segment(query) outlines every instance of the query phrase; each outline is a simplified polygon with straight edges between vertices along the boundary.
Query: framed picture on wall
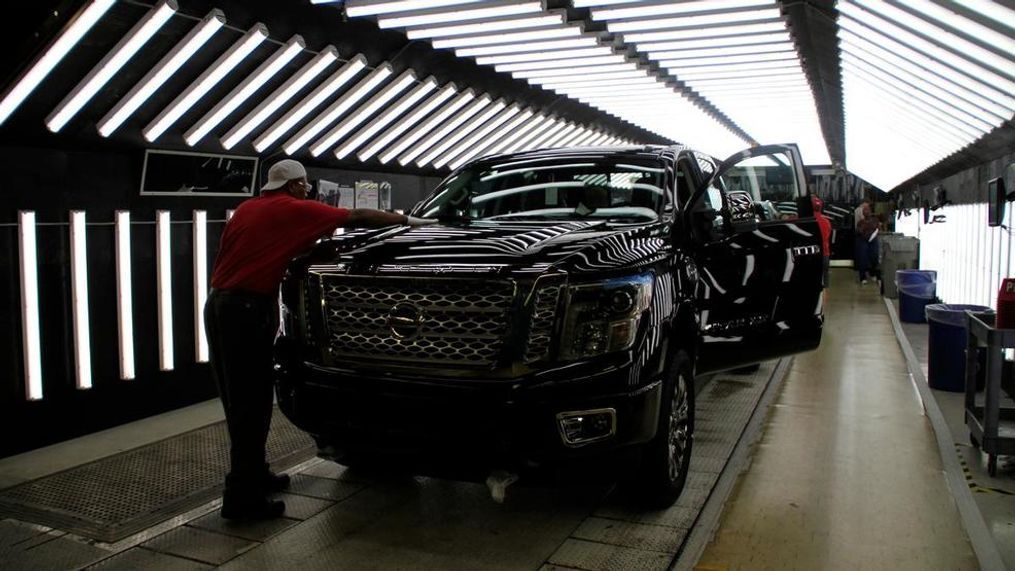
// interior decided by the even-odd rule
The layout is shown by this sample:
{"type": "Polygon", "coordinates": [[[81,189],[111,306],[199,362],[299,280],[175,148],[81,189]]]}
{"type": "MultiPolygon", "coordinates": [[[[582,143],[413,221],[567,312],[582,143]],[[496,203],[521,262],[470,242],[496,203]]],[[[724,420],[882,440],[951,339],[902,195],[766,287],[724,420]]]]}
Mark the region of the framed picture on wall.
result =
{"type": "Polygon", "coordinates": [[[257,157],[250,157],[174,151],[146,150],[140,190],[141,195],[178,196],[251,196],[256,186],[258,161],[257,157]]]}

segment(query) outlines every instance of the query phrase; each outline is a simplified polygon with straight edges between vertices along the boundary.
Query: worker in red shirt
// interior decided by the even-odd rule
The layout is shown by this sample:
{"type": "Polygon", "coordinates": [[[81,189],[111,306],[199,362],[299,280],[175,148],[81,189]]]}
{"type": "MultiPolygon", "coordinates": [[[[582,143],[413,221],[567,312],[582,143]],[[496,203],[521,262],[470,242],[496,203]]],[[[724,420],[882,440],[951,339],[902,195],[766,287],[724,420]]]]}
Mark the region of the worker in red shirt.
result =
{"type": "Polygon", "coordinates": [[[822,285],[825,290],[829,287],[830,259],[830,243],[832,231],[830,220],[823,214],[823,202],[819,197],[812,195],[812,201],[814,216],[818,224],[822,240],[823,269],[822,274],[822,285]]]}
{"type": "Polygon", "coordinates": [[[289,487],[289,476],[272,474],[265,460],[265,446],[273,409],[272,348],[278,325],[277,291],[285,268],[291,259],[310,248],[318,239],[331,235],[337,227],[380,227],[405,224],[415,226],[437,222],[378,210],[335,208],[306,198],[311,188],[303,164],[287,159],[276,163],[268,170],[268,182],[262,187],[260,196],[245,201],[239,205],[223,233],[211,280],[212,289],[204,309],[205,321],[213,373],[224,408],[230,443],[230,471],[226,478],[221,514],[225,519],[255,519],[281,516],[286,508],[283,502],[270,500],[268,495],[289,487]]]}

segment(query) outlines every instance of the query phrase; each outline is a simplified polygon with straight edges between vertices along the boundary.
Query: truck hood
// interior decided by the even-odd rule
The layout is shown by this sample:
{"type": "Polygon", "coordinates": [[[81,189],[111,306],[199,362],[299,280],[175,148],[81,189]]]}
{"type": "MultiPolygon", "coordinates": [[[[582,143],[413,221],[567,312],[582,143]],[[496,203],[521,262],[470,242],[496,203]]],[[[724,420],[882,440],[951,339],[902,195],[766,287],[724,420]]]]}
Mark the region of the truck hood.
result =
{"type": "Polygon", "coordinates": [[[663,224],[613,226],[601,221],[568,221],[539,223],[475,222],[465,225],[437,225],[413,228],[405,227],[356,231],[322,241],[311,255],[312,265],[337,264],[338,269],[357,274],[497,274],[502,275],[541,273],[554,270],[573,272],[609,272],[613,270],[630,270],[653,263],[666,255],[668,235],[663,224]]]}

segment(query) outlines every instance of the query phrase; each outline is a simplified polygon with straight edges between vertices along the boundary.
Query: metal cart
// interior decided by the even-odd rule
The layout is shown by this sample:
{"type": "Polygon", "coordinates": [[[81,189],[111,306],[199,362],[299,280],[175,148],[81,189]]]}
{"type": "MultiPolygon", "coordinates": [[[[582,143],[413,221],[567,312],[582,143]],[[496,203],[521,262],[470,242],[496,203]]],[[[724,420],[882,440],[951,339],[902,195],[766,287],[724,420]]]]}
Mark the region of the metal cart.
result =
{"type": "Polygon", "coordinates": [[[1002,391],[1010,397],[1015,393],[1015,387],[1010,370],[1004,359],[1004,349],[1015,348],[1015,329],[995,329],[994,324],[994,314],[966,311],[968,319],[965,376],[965,423],[969,430],[971,443],[982,451],[988,454],[988,472],[993,478],[997,471],[997,455],[1015,455],[1015,407],[1002,406],[1002,391]],[[978,351],[981,347],[986,349],[986,370],[983,406],[976,406],[977,385],[978,351]]]}

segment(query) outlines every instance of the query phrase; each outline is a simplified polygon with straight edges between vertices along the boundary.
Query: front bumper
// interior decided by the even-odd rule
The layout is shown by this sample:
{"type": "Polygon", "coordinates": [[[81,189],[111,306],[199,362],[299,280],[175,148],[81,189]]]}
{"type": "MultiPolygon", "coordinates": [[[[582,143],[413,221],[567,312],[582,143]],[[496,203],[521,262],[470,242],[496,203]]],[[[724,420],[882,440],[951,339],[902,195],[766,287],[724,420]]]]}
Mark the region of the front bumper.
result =
{"type": "Polygon", "coordinates": [[[600,362],[574,365],[536,376],[505,381],[484,379],[427,379],[421,376],[395,375],[364,371],[339,371],[296,360],[276,359],[276,382],[280,408],[293,423],[315,436],[319,445],[333,447],[339,459],[344,455],[395,457],[408,464],[502,468],[521,470],[628,451],[654,438],[657,429],[661,394],[661,380],[632,387],[629,355],[608,364],[600,362]],[[610,435],[585,444],[568,444],[562,433],[560,413],[606,409],[613,411],[615,419],[610,435]]]}

